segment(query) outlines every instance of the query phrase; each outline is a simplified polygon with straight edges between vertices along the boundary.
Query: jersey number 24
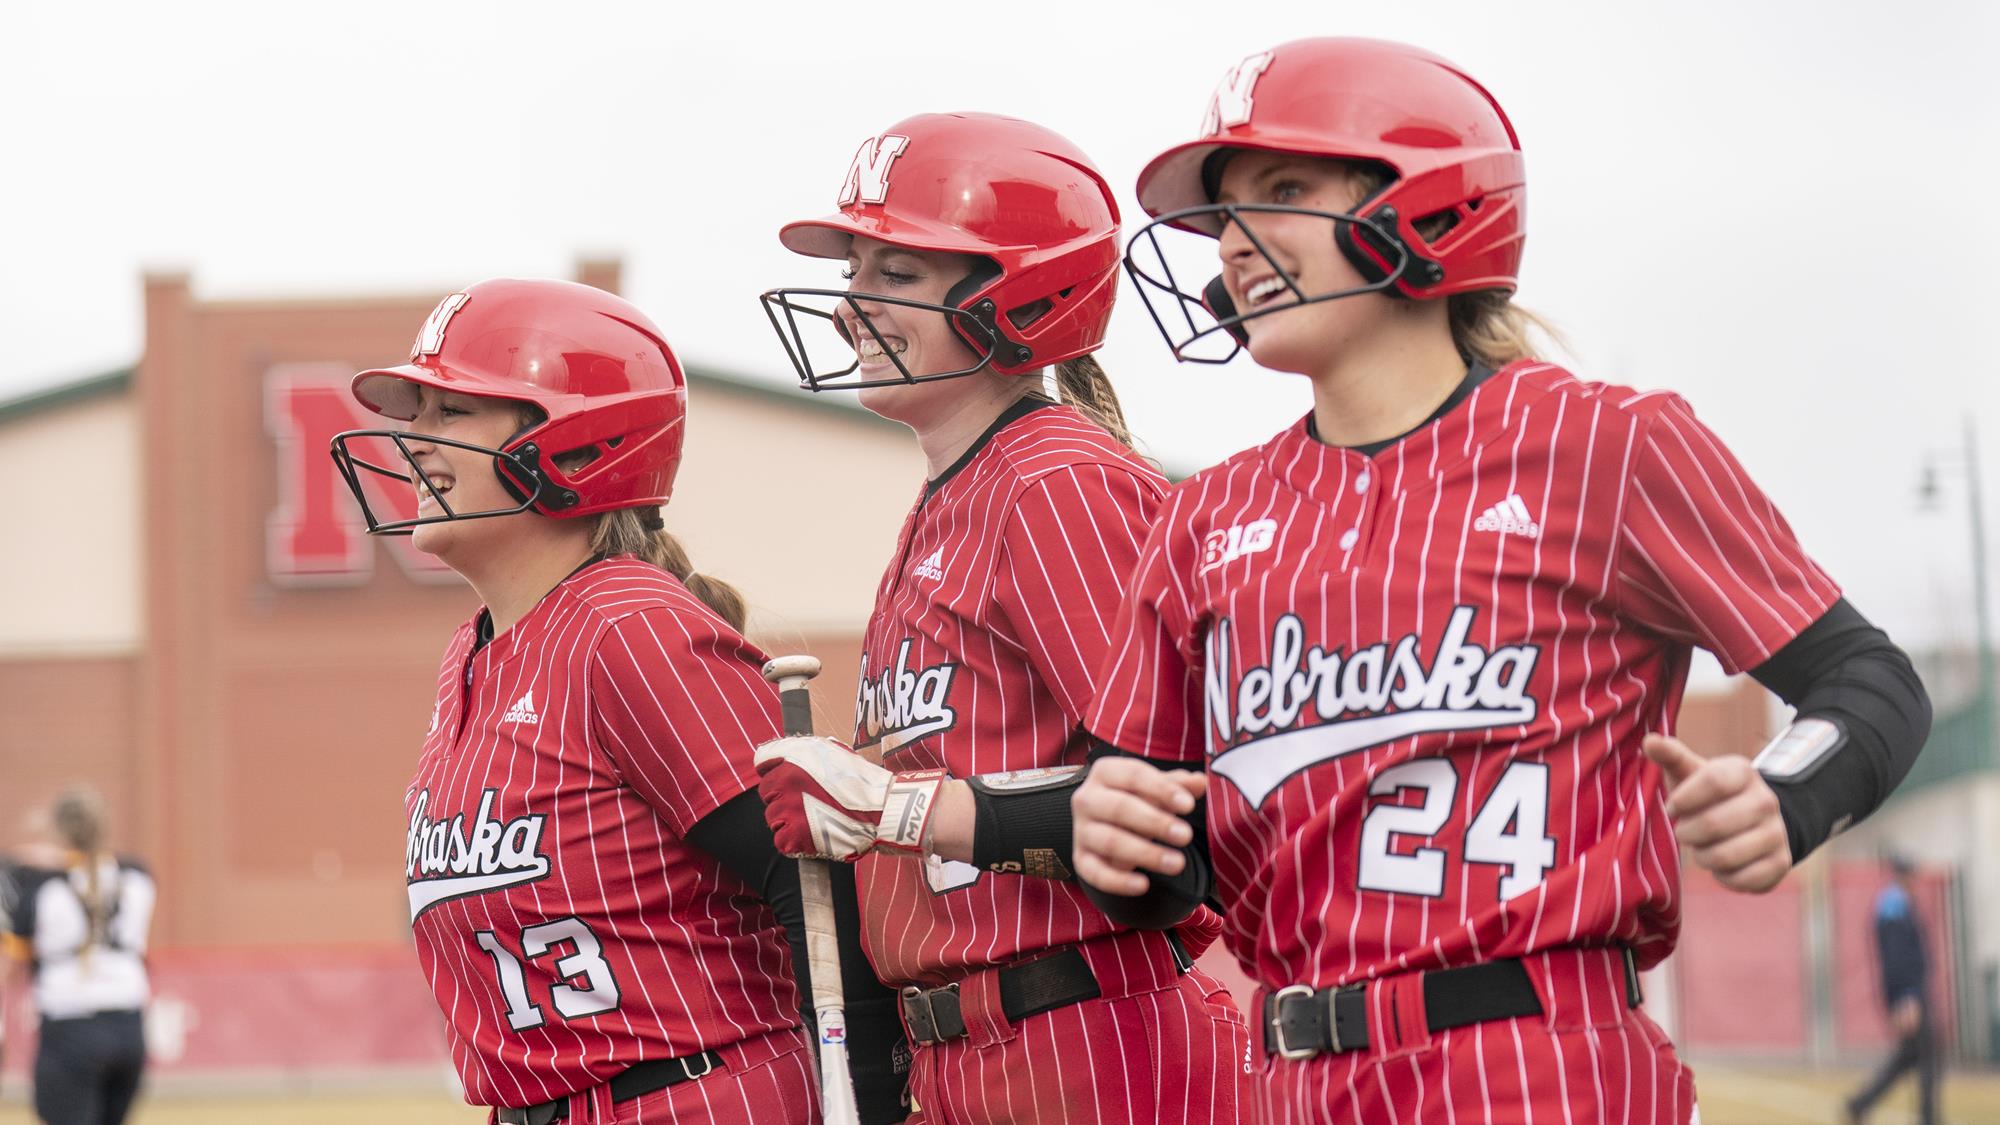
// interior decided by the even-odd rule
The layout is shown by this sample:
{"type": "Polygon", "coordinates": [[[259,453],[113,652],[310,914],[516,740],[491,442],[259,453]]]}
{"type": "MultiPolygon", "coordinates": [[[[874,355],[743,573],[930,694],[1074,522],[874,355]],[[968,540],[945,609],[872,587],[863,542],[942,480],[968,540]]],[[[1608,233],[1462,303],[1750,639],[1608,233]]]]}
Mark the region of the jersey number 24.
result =
{"type": "MultiPolygon", "coordinates": [[[[1411,854],[1398,854],[1391,848],[1395,836],[1435,837],[1450,820],[1460,780],[1453,762],[1441,758],[1424,758],[1391,767],[1374,778],[1368,790],[1372,796],[1395,796],[1410,788],[1424,791],[1420,805],[1379,804],[1363,819],[1358,884],[1361,889],[1439,898],[1444,891],[1447,852],[1441,847],[1419,847],[1411,854]]],[[[1547,835],[1548,765],[1517,761],[1509,765],[1464,833],[1461,852],[1465,862],[1497,865],[1506,870],[1499,881],[1498,898],[1507,900],[1537,887],[1556,860],[1556,841],[1547,835]]]]}

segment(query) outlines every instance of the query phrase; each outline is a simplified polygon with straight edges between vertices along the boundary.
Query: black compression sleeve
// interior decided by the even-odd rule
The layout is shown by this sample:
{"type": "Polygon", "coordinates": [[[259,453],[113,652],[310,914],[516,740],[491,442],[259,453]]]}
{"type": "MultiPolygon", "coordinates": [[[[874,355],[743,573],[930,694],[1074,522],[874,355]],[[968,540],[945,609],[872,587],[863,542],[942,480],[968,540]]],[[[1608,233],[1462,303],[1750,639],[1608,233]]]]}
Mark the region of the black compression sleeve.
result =
{"type": "Polygon", "coordinates": [[[1848,740],[1823,763],[1797,781],[1769,780],[1779,800],[1794,863],[1837,833],[1876,810],[1908,773],[1928,737],[1932,710],[1924,687],[1905,653],[1843,599],[1750,674],[1797,711],[1797,719],[1822,718],[1836,723],[1848,740]]]}
{"type": "MultiPolygon", "coordinates": [[[[1115,923],[1138,929],[1169,929],[1186,920],[1198,907],[1213,898],[1213,880],[1206,825],[1206,799],[1198,799],[1192,812],[1184,817],[1192,829],[1192,842],[1181,849],[1185,860],[1181,873],[1171,877],[1148,872],[1149,889],[1137,896],[1113,895],[1081,882],[1088,898],[1115,923]]],[[[1092,764],[1106,757],[1137,757],[1101,741],[1095,741],[1089,757],[1092,764]]],[[[1145,759],[1160,768],[1180,768],[1145,759]]]]}
{"type": "MultiPolygon", "coordinates": [[[[908,1053],[899,1017],[897,991],[877,980],[860,943],[861,927],[852,865],[830,864],[833,903],[838,933],[850,1061],[861,1119],[868,1124],[900,1122],[907,1113],[902,1101],[908,1053]]],[[[803,1023],[814,1039],[809,964],[797,861],[776,850],[759,792],[753,787],[701,819],[688,834],[688,841],[706,852],[746,885],[771,908],[785,931],[801,999],[803,1023]]]]}

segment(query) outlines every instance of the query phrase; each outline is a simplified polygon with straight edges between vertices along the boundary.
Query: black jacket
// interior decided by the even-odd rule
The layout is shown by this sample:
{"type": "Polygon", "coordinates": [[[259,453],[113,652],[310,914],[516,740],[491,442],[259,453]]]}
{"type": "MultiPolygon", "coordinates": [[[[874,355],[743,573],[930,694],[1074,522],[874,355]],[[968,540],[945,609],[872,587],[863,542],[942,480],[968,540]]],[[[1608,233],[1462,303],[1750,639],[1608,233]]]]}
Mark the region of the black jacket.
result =
{"type": "Polygon", "coordinates": [[[1890,885],[1878,895],[1875,908],[1875,930],[1885,1006],[1893,1008],[1905,998],[1915,995],[1921,1002],[1926,997],[1927,963],[1922,932],[1911,900],[1900,886],[1890,885]]]}

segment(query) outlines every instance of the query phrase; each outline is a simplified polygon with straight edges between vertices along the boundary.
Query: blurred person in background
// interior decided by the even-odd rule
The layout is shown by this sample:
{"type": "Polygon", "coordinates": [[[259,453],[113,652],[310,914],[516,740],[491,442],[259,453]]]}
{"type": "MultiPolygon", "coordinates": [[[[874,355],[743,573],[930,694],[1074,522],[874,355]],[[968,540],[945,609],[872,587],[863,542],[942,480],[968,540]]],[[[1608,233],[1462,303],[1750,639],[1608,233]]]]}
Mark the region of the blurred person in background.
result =
{"type": "MultiPolygon", "coordinates": [[[[17,896],[17,864],[7,856],[0,853],[0,1075],[4,1075],[6,1051],[7,1004],[13,959],[7,951],[11,946],[12,922],[17,896]]],[[[4,1083],[0,1083],[0,1089],[4,1089],[4,1083]]]]}
{"type": "Polygon", "coordinates": [[[60,793],[51,810],[52,829],[66,851],[59,864],[47,869],[24,865],[15,870],[6,899],[6,960],[27,965],[40,1020],[39,1046],[33,1072],[35,1111],[47,1125],[114,1125],[125,1120],[138,1092],[145,1060],[141,1013],[150,995],[145,953],[156,893],[152,877],[134,861],[114,855],[106,846],[104,802],[95,791],[80,787],[60,793]]]}
{"type": "Polygon", "coordinates": [[[1904,1074],[1916,1071],[1919,1093],[1919,1121],[1924,1125],[1935,1123],[1940,1066],[1929,1001],[1926,937],[1915,908],[1912,860],[1897,853],[1886,860],[1893,879],[1876,897],[1873,918],[1883,1000],[1889,1024],[1896,1037],[1896,1048],[1871,1081],[1847,1103],[1847,1121],[1863,1122],[1871,1109],[1904,1074]]]}

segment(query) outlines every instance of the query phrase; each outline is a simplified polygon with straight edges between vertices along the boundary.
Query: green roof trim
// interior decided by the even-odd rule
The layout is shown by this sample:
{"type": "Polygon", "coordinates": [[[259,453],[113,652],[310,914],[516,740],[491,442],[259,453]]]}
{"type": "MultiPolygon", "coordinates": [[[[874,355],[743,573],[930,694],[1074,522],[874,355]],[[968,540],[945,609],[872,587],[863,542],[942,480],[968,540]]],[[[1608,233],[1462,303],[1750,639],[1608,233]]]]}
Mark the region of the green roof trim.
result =
{"type": "Polygon", "coordinates": [[[0,424],[69,404],[126,390],[133,376],[136,367],[126,367],[0,401],[0,424]]]}

